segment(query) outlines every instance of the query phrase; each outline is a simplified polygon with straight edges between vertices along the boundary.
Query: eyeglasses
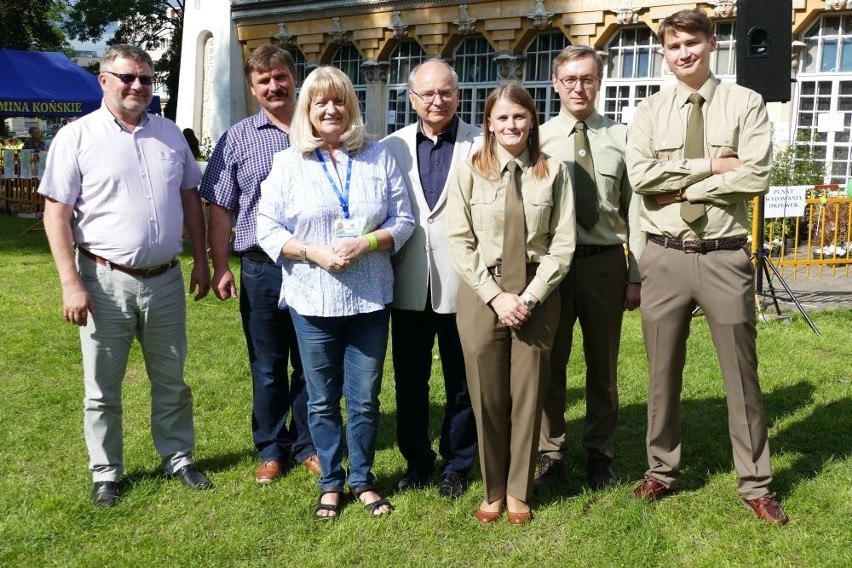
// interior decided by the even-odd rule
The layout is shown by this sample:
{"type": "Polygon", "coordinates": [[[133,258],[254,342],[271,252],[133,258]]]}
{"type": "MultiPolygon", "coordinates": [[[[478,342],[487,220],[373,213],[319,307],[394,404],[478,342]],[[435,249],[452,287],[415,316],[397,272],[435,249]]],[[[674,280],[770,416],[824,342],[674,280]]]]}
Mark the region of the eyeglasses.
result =
{"type": "Polygon", "coordinates": [[[153,76],[115,73],[111,71],[104,71],[104,72],[112,75],[119,79],[123,84],[127,85],[131,85],[138,79],[141,85],[146,86],[152,85],[154,78],[153,76]]]}
{"type": "Polygon", "coordinates": [[[425,103],[432,103],[436,96],[446,102],[453,100],[457,91],[454,89],[451,90],[442,90],[436,92],[432,91],[421,93],[411,90],[409,91],[418,97],[425,103]]]}
{"type": "Polygon", "coordinates": [[[592,76],[577,77],[571,76],[567,76],[560,79],[559,80],[561,84],[565,87],[569,89],[575,88],[578,82],[585,88],[589,87],[595,84],[600,78],[592,76]]]}

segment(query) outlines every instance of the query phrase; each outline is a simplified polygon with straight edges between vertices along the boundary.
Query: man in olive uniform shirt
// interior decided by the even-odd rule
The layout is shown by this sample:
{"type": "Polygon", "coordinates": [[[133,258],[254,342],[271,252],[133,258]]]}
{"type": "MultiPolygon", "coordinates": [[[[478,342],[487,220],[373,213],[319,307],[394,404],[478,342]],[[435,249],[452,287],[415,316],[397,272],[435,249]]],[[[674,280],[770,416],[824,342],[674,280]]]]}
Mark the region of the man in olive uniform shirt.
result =
{"type": "Polygon", "coordinates": [[[536,479],[537,488],[551,488],[558,480],[567,443],[565,417],[566,395],[566,368],[572,349],[573,328],[578,319],[582,330],[586,370],[586,413],[581,442],[587,453],[587,480],[593,488],[604,488],[616,483],[612,466],[618,409],[617,368],[623,310],[637,308],[640,301],[640,280],[637,262],[645,243],[644,235],[639,229],[639,199],[633,196],[625,169],[624,158],[627,127],[599,114],[595,107],[603,72],[602,59],[590,46],[568,46],[554,59],[552,82],[561,100],[561,112],[542,126],[542,145],[545,153],[564,161],[568,166],[575,192],[582,191],[574,152],[588,152],[595,172],[585,182],[591,197],[591,218],[586,222],[578,216],[576,249],[569,273],[560,285],[562,308],[552,355],[550,381],[544,407],[539,445],[540,469],[536,479]],[[579,126],[584,126],[589,148],[579,148],[577,142],[579,126]],[[624,244],[629,244],[626,263],[624,244]]]}
{"type": "Polygon", "coordinates": [[[771,126],[761,95],[737,85],[722,83],[710,72],[710,56],[716,45],[709,18],[700,10],[682,10],[663,20],[658,29],[666,61],[678,82],[640,103],[628,137],[627,156],[628,172],[635,191],[643,196],[642,227],[650,239],[640,263],[643,290],[642,319],[650,376],[648,407],[647,453],[649,466],[643,481],[633,492],[634,497],[653,501],[677,490],[681,451],[680,428],[680,398],[691,314],[697,304],[703,309],[718,356],[727,395],[729,429],[741,501],[763,520],[775,524],[787,523],[787,516],[768,489],[772,477],[765,419],[757,373],[756,334],[753,289],[754,270],[746,246],[749,200],[768,191],[771,162],[771,126]]]}

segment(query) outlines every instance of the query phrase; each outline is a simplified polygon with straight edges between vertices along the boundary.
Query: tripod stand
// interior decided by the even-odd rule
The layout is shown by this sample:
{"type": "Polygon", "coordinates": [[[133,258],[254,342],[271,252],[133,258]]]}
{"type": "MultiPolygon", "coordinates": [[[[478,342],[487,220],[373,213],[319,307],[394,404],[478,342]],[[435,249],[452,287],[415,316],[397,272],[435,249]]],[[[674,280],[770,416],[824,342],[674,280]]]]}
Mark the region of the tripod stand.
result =
{"type": "Polygon", "coordinates": [[[772,282],[773,275],[784,289],[788,297],[782,299],[792,301],[815,334],[819,336],[820,332],[777,268],[770,259],[767,249],[763,247],[762,238],[765,224],[764,213],[765,197],[760,195],[756,212],[758,229],[757,250],[755,254],[757,259],[755,287],[755,296],[764,296],[772,299],[777,316],[782,316],[778,300],[778,296],[772,282]],[[764,292],[763,283],[764,275],[768,286],[768,292],[764,292]]]}

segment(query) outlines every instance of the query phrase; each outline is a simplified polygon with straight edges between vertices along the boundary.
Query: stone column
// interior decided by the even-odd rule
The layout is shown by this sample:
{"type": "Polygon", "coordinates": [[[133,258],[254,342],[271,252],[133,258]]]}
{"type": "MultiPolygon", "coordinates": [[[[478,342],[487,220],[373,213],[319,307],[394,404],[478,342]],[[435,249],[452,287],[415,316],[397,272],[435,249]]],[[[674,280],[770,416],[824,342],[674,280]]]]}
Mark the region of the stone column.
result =
{"type": "Polygon", "coordinates": [[[368,60],[362,63],[365,80],[367,84],[366,97],[365,119],[367,132],[379,139],[385,136],[387,125],[387,112],[389,107],[387,77],[388,62],[380,62],[373,60],[368,60]]]}

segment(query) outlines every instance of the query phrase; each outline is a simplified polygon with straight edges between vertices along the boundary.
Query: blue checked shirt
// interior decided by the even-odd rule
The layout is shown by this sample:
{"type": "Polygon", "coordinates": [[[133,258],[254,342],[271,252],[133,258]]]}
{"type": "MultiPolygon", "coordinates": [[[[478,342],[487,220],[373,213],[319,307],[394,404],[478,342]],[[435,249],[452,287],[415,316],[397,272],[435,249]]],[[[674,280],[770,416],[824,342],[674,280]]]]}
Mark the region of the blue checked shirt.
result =
{"type": "Polygon", "coordinates": [[[260,198],[260,186],[270,172],[274,155],[290,146],[289,135],[270,122],[262,109],[261,111],[233,125],[221,138],[214,149],[200,186],[200,194],[203,199],[234,212],[236,216],[236,230],[234,251],[240,253],[258,246],[256,231],[257,219],[257,209],[260,198]]]}

